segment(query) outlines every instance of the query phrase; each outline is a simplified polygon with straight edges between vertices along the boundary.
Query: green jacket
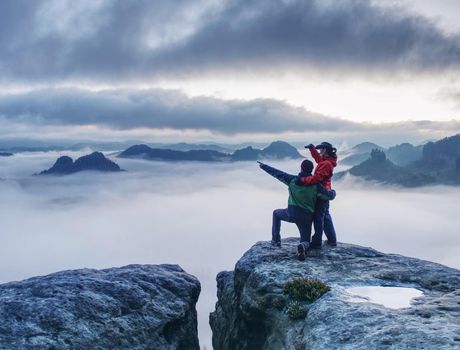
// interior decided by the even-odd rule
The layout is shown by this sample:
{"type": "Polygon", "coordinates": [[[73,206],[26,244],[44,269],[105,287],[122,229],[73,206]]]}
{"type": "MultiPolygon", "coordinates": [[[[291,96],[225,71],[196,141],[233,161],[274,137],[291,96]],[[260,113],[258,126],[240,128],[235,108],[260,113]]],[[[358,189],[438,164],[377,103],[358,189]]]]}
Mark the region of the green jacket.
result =
{"type": "Polygon", "coordinates": [[[337,193],[333,190],[328,190],[320,184],[308,185],[303,185],[298,181],[299,177],[306,177],[312,174],[302,172],[297,175],[288,174],[277,169],[261,163],[260,168],[288,186],[289,194],[288,205],[293,205],[301,208],[311,213],[313,213],[315,209],[315,204],[318,197],[325,200],[333,200],[337,193]]]}

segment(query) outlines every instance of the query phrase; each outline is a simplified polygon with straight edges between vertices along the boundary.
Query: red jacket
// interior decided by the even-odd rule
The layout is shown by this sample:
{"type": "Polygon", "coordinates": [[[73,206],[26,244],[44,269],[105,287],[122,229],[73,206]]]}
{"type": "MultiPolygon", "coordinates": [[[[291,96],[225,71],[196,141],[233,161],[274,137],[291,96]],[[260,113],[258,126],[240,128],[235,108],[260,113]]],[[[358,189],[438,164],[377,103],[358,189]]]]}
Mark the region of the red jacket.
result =
{"type": "Polygon", "coordinates": [[[313,175],[311,176],[301,178],[301,182],[306,185],[310,185],[319,183],[323,185],[327,189],[331,190],[331,179],[333,175],[333,169],[337,164],[337,158],[333,157],[326,156],[322,157],[314,146],[311,146],[309,149],[313,158],[317,164],[313,175]]]}

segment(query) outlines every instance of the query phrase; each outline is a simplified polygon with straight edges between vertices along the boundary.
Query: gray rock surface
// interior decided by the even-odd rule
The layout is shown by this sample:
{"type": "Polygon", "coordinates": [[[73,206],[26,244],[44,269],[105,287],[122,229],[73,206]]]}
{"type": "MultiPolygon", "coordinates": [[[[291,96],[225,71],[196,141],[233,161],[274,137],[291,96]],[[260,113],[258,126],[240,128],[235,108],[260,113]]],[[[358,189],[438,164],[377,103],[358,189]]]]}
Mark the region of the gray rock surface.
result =
{"type": "Polygon", "coordinates": [[[0,349],[166,349],[199,349],[197,333],[197,320],[195,307],[200,291],[200,283],[196,278],[186,273],[178,265],[131,265],[123,267],[101,270],[87,269],[64,271],[40,277],[31,278],[23,281],[4,284],[0,286],[0,349]]]}
{"type": "Polygon", "coordinates": [[[213,345],[215,350],[293,349],[297,350],[368,349],[460,349],[460,271],[434,263],[392,254],[385,254],[369,248],[339,243],[338,247],[324,247],[319,256],[310,256],[303,262],[297,261],[295,255],[298,239],[285,239],[281,248],[272,247],[268,242],[258,242],[237,263],[233,272],[220,272],[217,278],[218,288],[218,300],[215,311],[210,315],[210,323],[213,330],[213,345]],[[424,292],[423,296],[414,300],[411,307],[402,309],[389,309],[381,305],[370,303],[358,303],[347,295],[345,288],[355,286],[391,286],[416,288],[424,292]],[[313,277],[322,280],[331,287],[330,291],[311,304],[303,304],[309,310],[305,319],[291,320],[286,313],[289,297],[282,292],[285,282],[300,277],[313,277]]]}

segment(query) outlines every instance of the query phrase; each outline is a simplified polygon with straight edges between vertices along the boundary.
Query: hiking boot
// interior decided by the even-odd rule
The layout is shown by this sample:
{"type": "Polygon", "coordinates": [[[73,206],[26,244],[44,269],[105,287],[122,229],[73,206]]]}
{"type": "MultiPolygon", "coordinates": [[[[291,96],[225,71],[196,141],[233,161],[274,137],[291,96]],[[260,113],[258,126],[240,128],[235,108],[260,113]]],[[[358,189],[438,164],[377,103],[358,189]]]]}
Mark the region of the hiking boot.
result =
{"type": "Polygon", "coordinates": [[[310,249],[321,250],[322,246],[321,244],[319,245],[314,245],[310,244],[308,248],[310,249]]]}
{"type": "Polygon", "coordinates": [[[302,243],[297,246],[297,259],[300,261],[304,261],[306,256],[306,250],[304,244],[303,245],[302,243]]]}
{"type": "Polygon", "coordinates": [[[337,246],[337,242],[334,242],[327,240],[323,242],[325,243],[324,244],[328,246],[335,247],[337,246]]]}
{"type": "Polygon", "coordinates": [[[271,241],[271,245],[274,247],[281,247],[281,242],[279,242],[271,241]]]}

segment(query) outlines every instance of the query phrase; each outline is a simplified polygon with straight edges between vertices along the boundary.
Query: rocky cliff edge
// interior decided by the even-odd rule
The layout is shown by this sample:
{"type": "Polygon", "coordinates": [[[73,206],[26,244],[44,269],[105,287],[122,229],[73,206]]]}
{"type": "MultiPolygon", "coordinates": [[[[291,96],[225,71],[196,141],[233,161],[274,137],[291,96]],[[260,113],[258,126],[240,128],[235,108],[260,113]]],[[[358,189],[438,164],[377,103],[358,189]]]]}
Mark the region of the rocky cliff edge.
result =
{"type": "Polygon", "coordinates": [[[340,244],[336,247],[324,247],[319,256],[310,256],[303,262],[295,260],[297,239],[285,239],[281,248],[272,247],[268,242],[258,242],[237,263],[234,271],[220,273],[217,278],[218,290],[218,300],[215,311],[210,315],[210,323],[213,330],[213,345],[215,350],[225,350],[290,349],[294,350],[369,349],[460,349],[460,271],[434,263],[392,254],[385,254],[370,248],[347,244],[340,244]],[[413,300],[410,308],[393,309],[371,302],[363,302],[349,293],[347,288],[360,286],[386,286],[415,288],[423,292],[423,296],[413,300]],[[319,280],[329,287],[322,296],[313,301],[295,300],[295,294],[285,286],[294,281],[315,281],[319,280]]]}
{"type": "Polygon", "coordinates": [[[200,292],[200,283],[196,278],[186,273],[178,265],[131,265],[123,267],[101,270],[87,269],[64,271],[44,276],[0,285],[0,349],[165,349],[198,350],[197,321],[195,306],[200,292]]]}

